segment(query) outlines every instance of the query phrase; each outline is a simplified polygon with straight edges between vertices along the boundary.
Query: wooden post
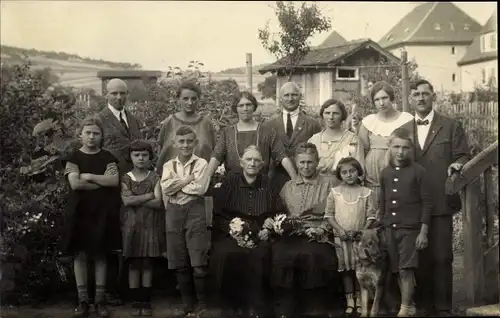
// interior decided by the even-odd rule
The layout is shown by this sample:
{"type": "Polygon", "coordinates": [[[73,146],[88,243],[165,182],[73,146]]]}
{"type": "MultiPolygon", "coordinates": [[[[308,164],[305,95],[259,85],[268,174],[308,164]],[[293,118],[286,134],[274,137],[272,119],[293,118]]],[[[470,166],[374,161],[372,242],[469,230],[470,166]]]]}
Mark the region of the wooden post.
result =
{"type": "Polygon", "coordinates": [[[252,92],[252,53],[247,53],[246,56],[246,72],[247,80],[246,78],[247,89],[251,94],[252,92]]]}
{"type": "Polygon", "coordinates": [[[480,189],[479,178],[475,178],[461,192],[463,212],[463,221],[464,261],[464,273],[467,273],[468,277],[464,279],[465,283],[466,297],[467,307],[476,307],[482,305],[484,282],[484,252],[482,242],[482,215],[477,212],[479,205],[478,198],[480,189]]]}
{"type": "Polygon", "coordinates": [[[410,112],[409,107],[409,85],[408,80],[409,82],[408,75],[407,55],[407,51],[403,50],[401,53],[401,57],[402,77],[402,107],[404,112],[410,112]]]}

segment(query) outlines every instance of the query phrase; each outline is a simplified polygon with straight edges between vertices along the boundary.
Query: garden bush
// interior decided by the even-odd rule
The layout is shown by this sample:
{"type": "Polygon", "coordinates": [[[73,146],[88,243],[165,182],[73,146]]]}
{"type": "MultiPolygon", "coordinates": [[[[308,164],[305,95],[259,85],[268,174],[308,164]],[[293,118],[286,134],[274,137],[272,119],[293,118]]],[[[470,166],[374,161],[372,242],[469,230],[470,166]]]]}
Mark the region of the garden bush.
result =
{"type": "MultiPolygon", "coordinates": [[[[102,97],[94,96],[88,108],[77,104],[75,93],[72,89],[56,85],[44,78],[48,72],[35,72],[26,64],[1,67],[0,144],[1,154],[0,161],[0,225],[2,234],[0,244],[1,269],[0,292],[2,304],[20,305],[24,304],[37,305],[62,293],[75,292],[71,258],[62,257],[59,246],[64,224],[64,210],[68,188],[63,176],[62,158],[79,144],[75,134],[78,122],[88,114],[97,112],[104,107],[102,97]]],[[[174,80],[146,87],[151,101],[140,101],[132,103],[130,110],[144,123],[143,131],[147,140],[156,141],[161,120],[176,111],[175,90],[180,81],[174,80]]],[[[203,93],[200,112],[211,118],[218,129],[234,121],[235,117],[229,108],[238,89],[237,83],[232,80],[222,81],[201,81],[201,88],[203,93]]],[[[200,80],[183,76],[181,80],[200,80]]]]}

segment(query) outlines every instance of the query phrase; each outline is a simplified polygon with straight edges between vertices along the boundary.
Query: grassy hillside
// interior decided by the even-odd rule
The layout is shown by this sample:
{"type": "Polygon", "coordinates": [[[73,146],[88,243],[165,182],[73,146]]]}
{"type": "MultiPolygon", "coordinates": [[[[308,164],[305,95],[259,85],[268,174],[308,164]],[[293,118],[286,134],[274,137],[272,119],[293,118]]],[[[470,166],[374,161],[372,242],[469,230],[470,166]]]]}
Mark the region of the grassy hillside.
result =
{"type": "Polygon", "coordinates": [[[64,62],[79,62],[96,66],[111,68],[121,68],[128,69],[141,68],[142,66],[136,63],[129,63],[115,62],[85,57],[82,57],[76,54],[71,54],[63,52],[47,51],[41,51],[34,49],[19,48],[5,45],[1,45],[0,50],[2,54],[2,63],[4,59],[22,61],[23,56],[44,58],[64,62]]]}
{"type": "MultiPolygon", "coordinates": [[[[246,74],[246,67],[244,66],[245,67],[230,68],[223,70],[217,73],[218,74],[246,74]]],[[[269,64],[261,64],[257,65],[253,65],[252,69],[254,74],[258,74],[258,70],[268,65],[269,64]]]]}
{"type": "MultiPolygon", "coordinates": [[[[51,52],[45,52],[32,49],[22,49],[1,45],[1,62],[4,64],[22,63],[24,55],[28,57],[34,69],[40,69],[49,68],[53,74],[59,77],[59,82],[63,85],[78,88],[93,88],[97,93],[101,94],[101,82],[97,75],[98,70],[125,69],[131,69],[135,66],[140,67],[140,64],[119,63],[86,58],[81,58],[71,54],[51,52]]],[[[245,67],[240,68],[228,69],[221,72],[212,74],[212,80],[234,79],[238,84],[242,90],[246,88],[246,82],[245,67]]],[[[256,96],[256,98],[260,98],[257,88],[258,83],[264,82],[265,77],[257,73],[253,75],[252,91],[256,96]]],[[[258,65],[253,67],[255,72],[257,70],[266,65],[258,65]]]]}

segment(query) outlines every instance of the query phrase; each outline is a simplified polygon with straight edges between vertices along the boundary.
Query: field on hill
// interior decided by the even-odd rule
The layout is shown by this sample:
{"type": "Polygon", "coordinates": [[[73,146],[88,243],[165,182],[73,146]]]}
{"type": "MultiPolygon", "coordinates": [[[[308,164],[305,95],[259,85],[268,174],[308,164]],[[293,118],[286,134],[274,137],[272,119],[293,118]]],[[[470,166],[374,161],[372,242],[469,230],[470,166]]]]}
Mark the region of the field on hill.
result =
{"type": "MultiPolygon", "coordinates": [[[[97,76],[97,72],[101,70],[118,70],[121,68],[112,67],[103,63],[94,63],[87,61],[73,59],[67,60],[51,58],[40,55],[30,55],[29,59],[33,65],[33,69],[51,68],[52,72],[59,77],[61,85],[70,86],[77,88],[91,88],[101,95],[101,84],[100,80],[97,76]]],[[[238,69],[235,68],[235,73],[211,73],[212,80],[234,79],[242,90],[246,88],[246,76],[244,73],[244,68],[238,69]]],[[[252,91],[259,100],[261,94],[258,92],[257,85],[265,80],[265,76],[258,74],[253,74],[252,91]]],[[[18,56],[7,52],[2,52],[1,59],[4,64],[12,64],[21,62],[18,56]]],[[[262,67],[264,65],[257,65],[256,68],[262,67]]]]}

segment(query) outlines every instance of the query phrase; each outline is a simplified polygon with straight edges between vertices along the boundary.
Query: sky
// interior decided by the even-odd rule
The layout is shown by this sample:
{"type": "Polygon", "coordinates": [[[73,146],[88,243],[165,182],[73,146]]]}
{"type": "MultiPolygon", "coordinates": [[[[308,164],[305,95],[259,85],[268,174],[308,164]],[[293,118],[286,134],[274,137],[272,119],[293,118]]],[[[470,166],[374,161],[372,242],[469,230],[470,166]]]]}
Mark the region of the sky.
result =
{"type": "MultiPolygon", "coordinates": [[[[205,63],[205,71],[218,71],[228,68],[245,66],[245,53],[252,53],[253,65],[272,62],[276,59],[264,50],[257,36],[257,30],[270,21],[271,32],[279,31],[273,8],[276,2],[268,1],[245,2],[241,1],[17,1],[1,0],[0,5],[0,44],[25,48],[72,53],[85,57],[97,58],[117,62],[139,63],[146,69],[165,71],[169,66],[185,68],[192,59],[205,63]]],[[[348,40],[367,37],[377,41],[383,36],[402,18],[420,2],[343,2],[317,2],[323,14],[331,18],[332,26],[330,31],[335,30],[348,40]]],[[[483,25],[496,9],[496,2],[457,2],[455,4],[483,25]]],[[[329,31],[311,37],[311,45],[318,45],[328,36],[329,31]]]]}

